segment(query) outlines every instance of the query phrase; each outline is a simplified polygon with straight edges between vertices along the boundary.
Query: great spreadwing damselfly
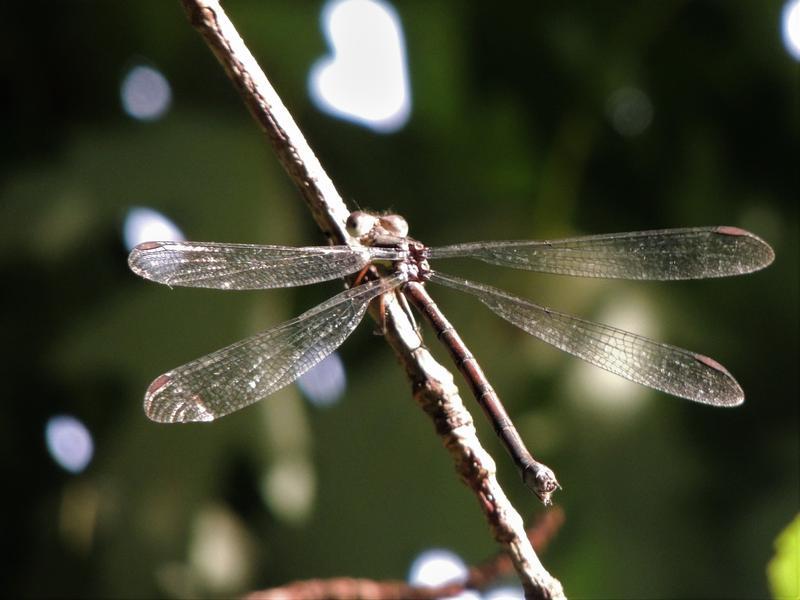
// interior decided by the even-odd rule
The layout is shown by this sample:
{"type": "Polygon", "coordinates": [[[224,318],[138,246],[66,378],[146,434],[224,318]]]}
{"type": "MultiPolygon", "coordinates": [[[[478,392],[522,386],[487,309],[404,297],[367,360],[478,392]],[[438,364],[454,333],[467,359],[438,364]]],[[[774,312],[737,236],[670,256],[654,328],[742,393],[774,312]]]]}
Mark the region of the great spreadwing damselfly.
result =
{"type": "Polygon", "coordinates": [[[744,401],[743,391],[731,374],[712,358],[611,327],[552,310],[501,290],[432,270],[428,260],[468,257],[496,265],[532,271],[575,276],[660,281],[711,278],[750,273],[770,265],[775,255],[768,244],[749,232],[730,226],[670,229],[587,236],[551,241],[488,241],[429,248],[408,236],[408,223],[399,215],[375,215],[359,211],[352,213],[347,224],[354,245],[311,247],[164,241],[146,242],[135,247],[129,257],[130,268],[141,277],[166,285],[231,290],[252,290],[298,286],[355,275],[350,288],[291,320],[157,376],[147,390],[144,402],[146,416],[158,422],[210,421],[243,408],[288,385],[332,353],[355,330],[373,299],[397,292],[422,312],[442,340],[523,476],[524,482],[546,502],[558,483],[550,470],[532,458],[474,357],[422,286],[429,281],[471,294],[497,314],[537,338],[590,363],[632,381],[675,396],[714,406],[736,406],[744,401]]]}

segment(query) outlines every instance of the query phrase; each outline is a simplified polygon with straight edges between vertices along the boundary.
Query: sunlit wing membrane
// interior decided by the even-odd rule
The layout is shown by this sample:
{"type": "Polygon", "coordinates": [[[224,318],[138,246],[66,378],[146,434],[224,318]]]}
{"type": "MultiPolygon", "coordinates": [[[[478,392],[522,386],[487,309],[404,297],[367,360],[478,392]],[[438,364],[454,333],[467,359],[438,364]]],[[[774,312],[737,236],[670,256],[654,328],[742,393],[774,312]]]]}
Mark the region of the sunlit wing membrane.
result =
{"type": "Polygon", "coordinates": [[[290,321],[183,365],[156,378],[146,392],[144,406],[147,417],[160,422],[210,421],[245,407],[289,384],[316,365],[343,343],[362,319],[371,300],[401,284],[406,279],[401,274],[392,277],[363,284],[345,291],[290,321]]]}
{"type": "Polygon", "coordinates": [[[146,242],[135,247],[129,255],[129,266],[137,274],[147,279],[172,286],[241,290],[299,286],[343,277],[357,272],[373,260],[381,258],[390,259],[397,254],[392,249],[345,246],[297,247],[197,242],[146,242]]]}
{"type": "Polygon", "coordinates": [[[468,257],[507,267],[535,271],[576,276],[648,280],[675,280],[709,278],[744,274],[766,267],[774,260],[774,252],[768,244],[753,234],[735,227],[720,226],[716,227],[672,229],[587,236],[554,241],[520,241],[478,242],[431,248],[427,251],[429,259],[468,257]]]}
{"type": "Polygon", "coordinates": [[[744,397],[742,389],[728,371],[713,359],[612,327],[595,323],[548,309],[494,288],[439,273],[432,273],[431,281],[472,294],[498,315],[530,334],[560,349],[599,367],[637,383],[683,398],[714,406],[733,406],[743,403],[744,397]]]}

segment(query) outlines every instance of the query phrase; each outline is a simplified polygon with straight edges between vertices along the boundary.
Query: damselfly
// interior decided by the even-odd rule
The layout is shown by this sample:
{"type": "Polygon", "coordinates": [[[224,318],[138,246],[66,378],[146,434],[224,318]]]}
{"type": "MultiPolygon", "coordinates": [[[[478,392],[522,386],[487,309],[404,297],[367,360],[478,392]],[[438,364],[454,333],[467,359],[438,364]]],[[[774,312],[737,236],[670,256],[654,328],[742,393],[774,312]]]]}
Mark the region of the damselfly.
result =
{"type": "Polygon", "coordinates": [[[746,274],[768,266],[775,256],[769,245],[748,231],[728,226],[658,230],[578,237],[554,241],[492,241],[429,248],[408,236],[408,224],[398,215],[375,215],[359,211],[352,213],[347,223],[354,245],[311,247],[165,241],[140,243],[130,254],[129,267],[141,277],[172,286],[244,290],[291,287],[360,274],[353,286],[294,319],[164,373],[154,380],[145,394],[145,412],[151,419],[163,422],[209,421],[243,408],[293,382],[335,350],[359,324],[372,300],[396,291],[410,300],[434,326],[520,470],[527,485],[542,497],[550,493],[555,482],[530,455],[473,356],[421,286],[430,281],[472,294],[498,315],[537,338],[619,376],[675,396],[715,406],[734,406],[743,402],[744,392],[728,371],[712,358],[608,326],[551,310],[498,289],[431,270],[428,260],[464,257],[518,269],[575,276],[645,280],[686,280],[746,274]]]}

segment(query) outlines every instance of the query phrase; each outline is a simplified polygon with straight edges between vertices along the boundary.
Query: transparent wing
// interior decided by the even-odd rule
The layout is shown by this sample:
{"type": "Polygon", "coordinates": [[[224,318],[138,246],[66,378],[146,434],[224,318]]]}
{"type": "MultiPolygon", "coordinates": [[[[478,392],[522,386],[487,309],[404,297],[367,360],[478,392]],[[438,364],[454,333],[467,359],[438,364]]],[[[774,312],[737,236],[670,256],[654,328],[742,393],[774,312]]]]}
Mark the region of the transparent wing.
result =
{"type": "Polygon", "coordinates": [[[718,227],[671,229],[587,236],[554,241],[522,241],[478,242],[432,248],[427,252],[430,259],[468,257],[511,268],[575,276],[651,280],[674,280],[708,278],[744,274],[766,267],[774,260],[774,252],[768,244],[753,234],[735,227],[722,226],[718,227]]]}
{"type": "Polygon", "coordinates": [[[249,405],[287,385],[321,361],[338,347],[351,333],[362,319],[370,301],[379,295],[389,291],[404,281],[404,276],[398,275],[393,277],[363,284],[345,291],[290,321],[195,360],[161,375],[155,379],[146,392],[144,406],[147,417],[160,422],[179,422],[210,421],[249,405]]]}
{"type": "Polygon", "coordinates": [[[398,253],[385,248],[339,246],[299,247],[197,242],[146,242],[137,246],[131,251],[128,261],[130,268],[137,274],[147,279],[172,286],[177,286],[240,290],[291,287],[339,278],[357,272],[372,260],[385,259],[391,260],[398,253]]]}
{"type": "Polygon", "coordinates": [[[734,406],[742,403],[744,399],[743,391],[727,370],[711,358],[618,329],[550,310],[497,289],[439,273],[432,273],[431,281],[472,294],[497,314],[528,333],[558,348],[599,367],[637,383],[683,398],[714,406],[734,406]]]}

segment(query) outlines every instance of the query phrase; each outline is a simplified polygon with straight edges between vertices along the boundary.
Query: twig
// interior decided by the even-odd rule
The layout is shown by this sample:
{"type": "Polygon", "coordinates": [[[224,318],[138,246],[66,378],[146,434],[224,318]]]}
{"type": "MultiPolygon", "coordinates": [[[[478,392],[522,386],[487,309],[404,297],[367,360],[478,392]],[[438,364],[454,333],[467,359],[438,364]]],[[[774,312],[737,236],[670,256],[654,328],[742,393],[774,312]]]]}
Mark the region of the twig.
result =
{"type": "MultiPolygon", "coordinates": [[[[470,568],[466,580],[460,583],[456,582],[434,587],[414,586],[401,581],[391,580],[378,581],[343,577],[324,580],[318,579],[294,582],[280,587],[257,591],[247,595],[245,600],[403,600],[432,600],[454,596],[468,589],[483,590],[500,577],[507,575],[512,572],[513,566],[507,554],[501,553],[479,565],[470,568]]],[[[548,511],[539,515],[536,521],[527,531],[527,535],[536,550],[541,552],[555,535],[563,523],[564,519],[563,511],[556,506],[548,511]]]]}
{"type": "MultiPolygon", "coordinates": [[[[450,373],[435,361],[423,344],[417,331],[397,302],[387,301],[386,306],[385,337],[408,374],[416,400],[433,421],[437,432],[450,453],[463,480],[475,492],[495,538],[510,555],[528,598],[563,598],[561,584],[545,570],[527,539],[521,518],[507,499],[495,476],[495,463],[478,441],[470,414],[464,407],[450,373]]],[[[334,186],[275,91],[216,0],[181,0],[191,22],[204,38],[222,65],[250,111],[269,138],[281,163],[302,194],[317,224],[332,243],[352,243],[344,227],[349,212],[334,186]]]]}
{"type": "MultiPolygon", "coordinates": [[[[545,512],[539,514],[532,525],[527,530],[527,538],[537,553],[542,553],[559,531],[565,519],[563,510],[559,506],[554,506],[545,512]]],[[[483,589],[500,577],[510,574],[515,567],[507,554],[501,553],[479,565],[471,568],[465,587],[476,589],[483,589]]]]}
{"type": "Polygon", "coordinates": [[[309,580],[294,582],[281,587],[254,592],[245,596],[245,600],[435,600],[455,596],[463,591],[464,587],[461,583],[453,583],[445,586],[429,587],[413,586],[398,580],[375,581],[367,579],[341,577],[337,578],[309,580]]]}
{"type": "Polygon", "coordinates": [[[235,27],[216,0],[181,0],[190,21],[203,37],[225,70],[252,115],[270,140],[280,162],[300,191],[318,225],[332,244],[347,244],[350,239],[345,229],[344,224],[350,212],[277,93],[239,35],[235,27]]]}

